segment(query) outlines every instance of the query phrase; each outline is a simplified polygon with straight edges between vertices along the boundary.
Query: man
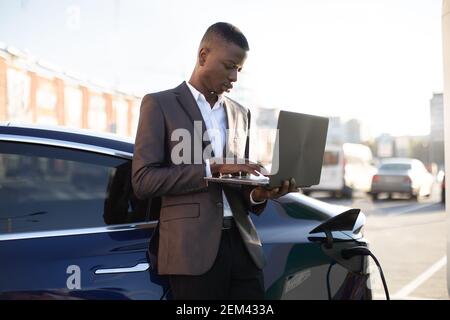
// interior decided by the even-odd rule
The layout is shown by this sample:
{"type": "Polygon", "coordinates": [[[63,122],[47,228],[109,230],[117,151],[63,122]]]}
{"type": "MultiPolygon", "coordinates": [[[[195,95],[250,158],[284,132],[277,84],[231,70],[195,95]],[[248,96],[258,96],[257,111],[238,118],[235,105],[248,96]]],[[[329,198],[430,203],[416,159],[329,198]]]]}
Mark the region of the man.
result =
{"type": "Polygon", "coordinates": [[[264,287],[262,269],[265,263],[260,241],[247,211],[259,214],[263,211],[267,199],[279,197],[289,192],[296,191],[295,181],[285,181],[282,186],[271,190],[205,182],[204,177],[212,175],[241,173],[254,174],[262,169],[258,165],[238,159],[248,158],[249,143],[250,113],[246,108],[222,94],[231,90],[244,63],[249,49],[248,42],[240,30],[228,23],[217,23],[208,28],[201,41],[194,70],[188,83],[184,82],[174,89],[148,95],[143,98],[136,139],[132,171],[132,184],[137,197],[144,199],[162,197],[159,225],[159,234],[157,268],[160,275],[168,275],[173,299],[264,299],[264,287]],[[194,141],[180,141],[176,138],[181,129],[187,131],[194,141]],[[191,147],[178,153],[180,142],[191,147]],[[199,160],[196,144],[202,146],[199,160]],[[236,160],[232,163],[224,162],[223,157],[236,160]],[[186,160],[180,163],[179,156],[186,160]]]}

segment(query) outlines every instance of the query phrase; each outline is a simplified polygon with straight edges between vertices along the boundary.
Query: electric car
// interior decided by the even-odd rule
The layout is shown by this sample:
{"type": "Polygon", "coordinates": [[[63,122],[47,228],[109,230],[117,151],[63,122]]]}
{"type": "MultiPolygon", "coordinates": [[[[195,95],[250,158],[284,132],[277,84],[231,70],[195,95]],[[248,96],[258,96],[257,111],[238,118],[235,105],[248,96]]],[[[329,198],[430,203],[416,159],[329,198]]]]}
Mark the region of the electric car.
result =
{"type": "MultiPolygon", "coordinates": [[[[22,126],[8,123],[0,126],[0,299],[171,299],[167,278],[156,273],[148,256],[148,244],[157,224],[161,199],[138,200],[133,193],[130,180],[134,141],[120,139],[116,136],[57,128],[22,126]]],[[[352,252],[353,248],[368,248],[368,242],[362,235],[366,217],[359,210],[327,204],[298,193],[291,193],[279,199],[268,201],[265,211],[259,216],[251,216],[261,238],[267,263],[264,270],[266,299],[372,299],[367,256],[356,253],[344,258],[343,251],[352,252]]]]}

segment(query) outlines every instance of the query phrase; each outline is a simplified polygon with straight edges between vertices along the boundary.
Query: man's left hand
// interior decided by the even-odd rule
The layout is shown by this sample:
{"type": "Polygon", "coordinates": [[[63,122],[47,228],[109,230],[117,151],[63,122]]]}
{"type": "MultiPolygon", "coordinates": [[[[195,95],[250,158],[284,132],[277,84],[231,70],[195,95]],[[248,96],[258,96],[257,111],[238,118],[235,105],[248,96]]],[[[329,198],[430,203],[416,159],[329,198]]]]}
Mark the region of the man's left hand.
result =
{"type": "Polygon", "coordinates": [[[264,201],[268,199],[276,199],[288,193],[293,192],[298,192],[298,187],[296,187],[296,183],[294,178],[289,179],[291,180],[287,180],[283,181],[282,186],[276,188],[268,189],[264,187],[256,187],[253,192],[252,195],[253,200],[256,202],[264,201]]]}

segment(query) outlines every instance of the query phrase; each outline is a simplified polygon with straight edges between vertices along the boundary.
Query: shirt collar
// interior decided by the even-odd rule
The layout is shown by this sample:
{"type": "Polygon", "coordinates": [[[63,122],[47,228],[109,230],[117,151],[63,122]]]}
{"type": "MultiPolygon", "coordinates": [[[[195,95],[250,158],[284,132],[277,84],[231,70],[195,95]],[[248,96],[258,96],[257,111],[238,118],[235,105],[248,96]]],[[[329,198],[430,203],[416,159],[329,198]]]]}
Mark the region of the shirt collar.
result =
{"type": "MultiPolygon", "coordinates": [[[[192,94],[196,102],[199,101],[200,98],[204,100],[205,101],[207,101],[203,94],[199,91],[187,81],[186,82],[186,83],[192,94]]],[[[218,95],[218,101],[215,103],[219,103],[220,106],[222,106],[224,101],[224,97],[222,93],[221,95],[218,95]]]]}

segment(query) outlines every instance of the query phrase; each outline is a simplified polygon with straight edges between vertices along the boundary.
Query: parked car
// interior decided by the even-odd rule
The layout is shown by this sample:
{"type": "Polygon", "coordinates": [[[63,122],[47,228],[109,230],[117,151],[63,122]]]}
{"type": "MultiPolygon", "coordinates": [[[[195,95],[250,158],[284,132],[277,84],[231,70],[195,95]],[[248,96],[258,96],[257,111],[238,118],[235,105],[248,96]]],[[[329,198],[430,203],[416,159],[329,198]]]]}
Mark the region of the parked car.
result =
{"type": "Polygon", "coordinates": [[[325,191],[330,193],[335,197],[340,197],[351,198],[354,191],[361,191],[365,193],[370,191],[371,184],[371,180],[376,171],[376,167],[373,165],[374,161],[370,148],[361,144],[345,143],[341,145],[328,144],[325,149],[320,184],[304,189],[303,192],[308,195],[313,191],[325,191]]]}
{"type": "Polygon", "coordinates": [[[378,199],[379,193],[387,193],[389,197],[394,193],[399,193],[408,194],[412,198],[417,199],[422,196],[430,196],[431,194],[434,180],[432,175],[427,171],[424,165],[420,160],[407,158],[390,158],[384,160],[379,167],[377,173],[373,177],[372,181],[371,194],[374,200],[378,199]]]}
{"type": "MultiPolygon", "coordinates": [[[[130,179],[134,142],[110,136],[38,127],[26,127],[11,124],[0,126],[0,299],[171,299],[167,278],[158,275],[150,264],[147,253],[149,240],[156,227],[160,206],[160,199],[138,200],[133,193],[130,179]]],[[[347,260],[342,258],[342,250],[368,244],[362,233],[365,222],[365,215],[358,210],[327,204],[300,194],[291,193],[277,200],[271,200],[262,214],[252,218],[261,237],[267,262],[264,272],[265,277],[266,297],[272,299],[372,299],[366,257],[355,256],[347,260]]]]}

